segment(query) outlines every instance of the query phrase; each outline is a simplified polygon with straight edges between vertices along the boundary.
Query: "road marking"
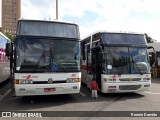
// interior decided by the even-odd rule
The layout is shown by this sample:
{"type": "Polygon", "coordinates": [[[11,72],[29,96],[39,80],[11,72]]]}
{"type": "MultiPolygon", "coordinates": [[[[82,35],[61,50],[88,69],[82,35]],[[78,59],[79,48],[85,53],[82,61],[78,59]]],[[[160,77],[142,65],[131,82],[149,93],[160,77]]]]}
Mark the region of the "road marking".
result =
{"type": "Polygon", "coordinates": [[[19,97],[14,97],[16,98],[12,98],[5,100],[7,101],[14,100],[18,98],[19,97]]]}
{"type": "Polygon", "coordinates": [[[145,91],[146,93],[151,94],[155,94],[160,95],[160,93],[154,93],[147,91],[145,91]]]}
{"type": "Polygon", "coordinates": [[[86,96],[84,93],[80,92],[80,93],[82,96],[86,96]]]}
{"type": "Polygon", "coordinates": [[[11,91],[11,89],[9,89],[5,94],[1,96],[0,101],[1,102],[11,91]]]}

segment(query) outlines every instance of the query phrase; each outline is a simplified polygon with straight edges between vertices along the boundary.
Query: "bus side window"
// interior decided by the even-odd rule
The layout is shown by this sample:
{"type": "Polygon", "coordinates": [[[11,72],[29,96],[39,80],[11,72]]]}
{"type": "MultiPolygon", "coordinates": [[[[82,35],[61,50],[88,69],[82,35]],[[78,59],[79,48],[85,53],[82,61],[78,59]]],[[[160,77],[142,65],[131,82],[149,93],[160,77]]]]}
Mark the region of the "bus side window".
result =
{"type": "Polygon", "coordinates": [[[92,69],[91,58],[90,45],[91,44],[87,44],[85,47],[86,56],[87,60],[87,73],[90,74],[92,73],[92,69]]]}

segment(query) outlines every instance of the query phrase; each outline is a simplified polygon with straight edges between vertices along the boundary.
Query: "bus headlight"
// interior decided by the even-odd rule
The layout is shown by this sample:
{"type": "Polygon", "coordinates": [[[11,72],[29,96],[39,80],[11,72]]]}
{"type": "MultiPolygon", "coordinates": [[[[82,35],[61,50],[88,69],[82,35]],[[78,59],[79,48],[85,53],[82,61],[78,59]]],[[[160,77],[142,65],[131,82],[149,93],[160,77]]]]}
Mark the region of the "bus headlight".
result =
{"type": "Polygon", "coordinates": [[[33,80],[15,80],[15,84],[33,84],[33,80]]]}
{"type": "Polygon", "coordinates": [[[80,79],[80,78],[69,78],[65,81],[68,83],[74,83],[82,81],[80,79]]]}
{"type": "Polygon", "coordinates": [[[143,78],[144,81],[148,81],[152,79],[149,78],[143,78]]]}
{"type": "Polygon", "coordinates": [[[107,82],[107,78],[104,78],[104,82],[107,82]]]}
{"type": "Polygon", "coordinates": [[[26,84],[33,84],[33,80],[26,80],[26,84]]]}

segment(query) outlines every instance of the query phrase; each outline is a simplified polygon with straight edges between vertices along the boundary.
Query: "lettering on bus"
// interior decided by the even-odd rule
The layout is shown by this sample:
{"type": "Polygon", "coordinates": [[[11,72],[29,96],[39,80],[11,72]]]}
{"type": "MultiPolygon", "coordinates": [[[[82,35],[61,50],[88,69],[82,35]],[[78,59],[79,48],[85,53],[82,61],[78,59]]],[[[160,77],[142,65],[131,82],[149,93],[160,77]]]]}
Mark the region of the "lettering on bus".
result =
{"type": "Polygon", "coordinates": [[[27,79],[34,78],[38,78],[38,76],[34,76],[29,75],[25,76],[23,76],[21,77],[27,79]]]}
{"type": "Polygon", "coordinates": [[[110,76],[110,78],[120,78],[122,76],[120,75],[112,75],[114,76],[110,76]]]}
{"type": "Polygon", "coordinates": [[[71,77],[76,77],[76,74],[72,74],[71,77]]]}
{"type": "Polygon", "coordinates": [[[9,60],[7,56],[5,56],[5,49],[4,48],[0,48],[0,62],[9,62],[9,60]]]}

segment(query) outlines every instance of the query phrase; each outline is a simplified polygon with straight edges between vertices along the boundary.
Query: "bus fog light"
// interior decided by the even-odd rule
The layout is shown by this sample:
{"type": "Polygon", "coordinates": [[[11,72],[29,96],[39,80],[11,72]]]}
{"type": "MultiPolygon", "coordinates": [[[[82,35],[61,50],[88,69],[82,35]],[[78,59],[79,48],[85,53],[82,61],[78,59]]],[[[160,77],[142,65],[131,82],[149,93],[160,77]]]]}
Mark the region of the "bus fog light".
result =
{"type": "Polygon", "coordinates": [[[142,79],[146,81],[148,79],[144,78],[142,79]]]}
{"type": "Polygon", "coordinates": [[[115,80],[117,79],[108,79],[108,81],[113,82],[117,81],[115,80]]]}
{"type": "Polygon", "coordinates": [[[28,84],[32,84],[34,82],[31,80],[26,80],[26,82],[24,83],[28,84]]]}
{"type": "Polygon", "coordinates": [[[15,80],[15,84],[20,84],[19,81],[20,80],[15,80]]]}
{"type": "Polygon", "coordinates": [[[143,78],[144,81],[149,81],[151,79],[149,78],[143,78]]]}
{"type": "Polygon", "coordinates": [[[73,86],[72,89],[77,89],[77,86],[73,86]]]}
{"type": "Polygon", "coordinates": [[[114,79],[108,79],[108,81],[112,81],[114,79]]]}
{"type": "Polygon", "coordinates": [[[148,82],[150,79],[151,78],[147,78],[148,82]]]}
{"type": "Polygon", "coordinates": [[[19,80],[19,84],[25,84],[27,82],[24,80],[19,80]]]}
{"type": "Polygon", "coordinates": [[[72,79],[68,78],[66,82],[69,83],[73,82],[72,81],[72,79]]]}
{"type": "Polygon", "coordinates": [[[144,85],[144,87],[150,87],[150,85],[144,85]]]}
{"type": "Polygon", "coordinates": [[[65,81],[68,83],[73,83],[80,82],[82,80],[79,78],[69,78],[65,81]]]}
{"type": "Polygon", "coordinates": [[[104,82],[107,82],[107,78],[104,78],[104,82]]]}
{"type": "Polygon", "coordinates": [[[116,88],[116,86],[110,86],[107,88],[116,88]]]}

